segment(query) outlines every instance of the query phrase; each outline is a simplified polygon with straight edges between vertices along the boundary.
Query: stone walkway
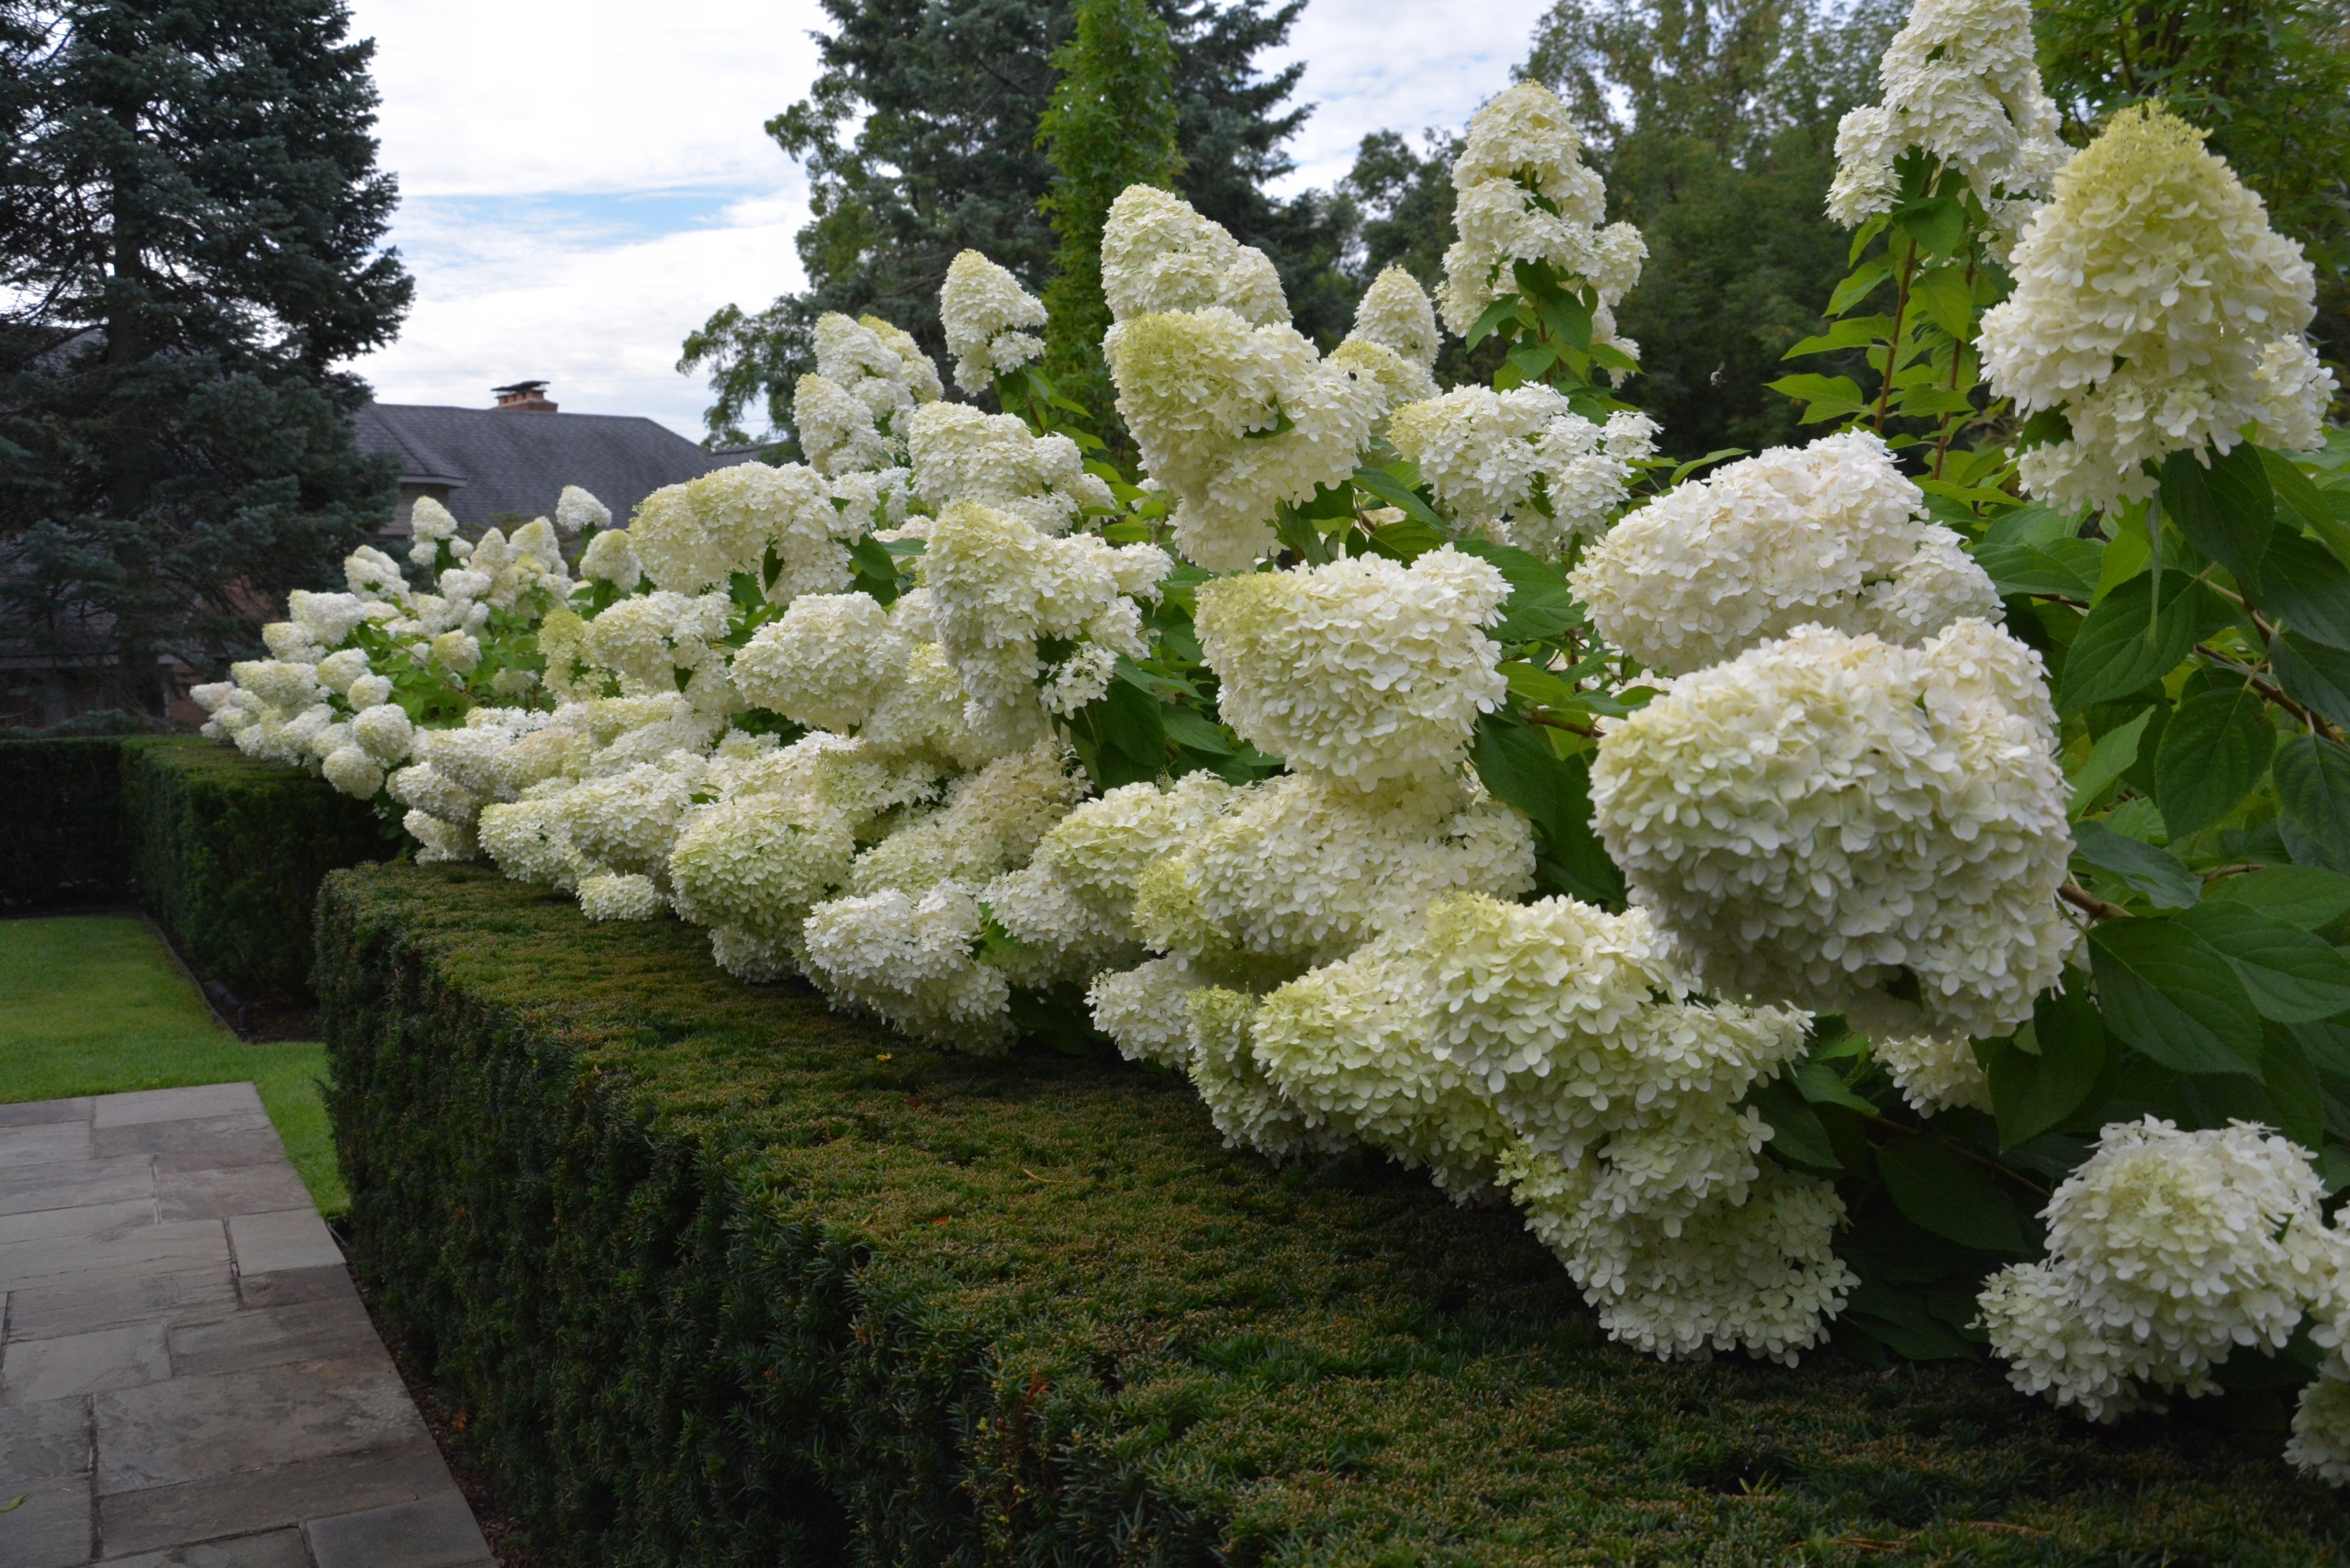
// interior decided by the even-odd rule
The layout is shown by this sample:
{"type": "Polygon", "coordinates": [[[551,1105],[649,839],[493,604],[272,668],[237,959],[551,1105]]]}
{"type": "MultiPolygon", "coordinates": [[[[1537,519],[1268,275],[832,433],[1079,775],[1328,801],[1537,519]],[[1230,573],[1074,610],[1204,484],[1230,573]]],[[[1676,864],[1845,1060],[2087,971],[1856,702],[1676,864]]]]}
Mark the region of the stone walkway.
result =
{"type": "Polygon", "coordinates": [[[99,1562],[130,1568],[487,1568],[491,1554],[356,1294],[340,1251],[292,1168],[251,1083],[0,1106],[0,1565],[52,1568],[99,1562]]]}

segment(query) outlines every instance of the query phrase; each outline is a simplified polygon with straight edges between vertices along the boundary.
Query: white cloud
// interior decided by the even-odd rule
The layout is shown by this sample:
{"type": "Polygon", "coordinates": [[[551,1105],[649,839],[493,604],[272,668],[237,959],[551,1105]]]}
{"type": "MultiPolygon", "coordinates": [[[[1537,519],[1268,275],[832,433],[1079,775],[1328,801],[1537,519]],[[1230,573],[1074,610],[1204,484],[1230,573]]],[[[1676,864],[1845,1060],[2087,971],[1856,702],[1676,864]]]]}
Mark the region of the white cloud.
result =
{"type": "MultiPolygon", "coordinates": [[[[397,342],[355,364],[386,400],[486,406],[493,384],[542,375],[565,409],[645,414],[697,438],[707,388],[674,369],[682,338],[727,301],[755,308],[804,283],[791,238],[808,216],[804,178],[762,130],[765,120],[805,95],[819,66],[810,31],[828,25],[814,0],[698,0],[659,13],[602,0],[353,0],[354,34],[376,39],[384,166],[398,174],[404,198],[391,234],[419,281],[416,303],[397,342]]],[[[1284,191],[1327,185],[1346,173],[1366,131],[1456,125],[1505,83],[1549,0],[1312,0],[1286,50],[1264,63],[1307,62],[1298,98],[1317,106],[1291,151],[1300,166],[1284,191]]]]}
{"type": "Polygon", "coordinates": [[[1348,174],[1361,137],[1377,129],[1399,129],[1416,143],[1423,127],[1460,128],[1483,102],[1508,85],[1510,67],[1526,60],[1535,23],[1551,7],[1548,0],[1311,0],[1284,50],[1265,57],[1269,67],[1305,62],[1297,100],[1316,106],[1290,151],[1299,169],[1282,184],[1283,193],[1327,185],[1348,174]]]}

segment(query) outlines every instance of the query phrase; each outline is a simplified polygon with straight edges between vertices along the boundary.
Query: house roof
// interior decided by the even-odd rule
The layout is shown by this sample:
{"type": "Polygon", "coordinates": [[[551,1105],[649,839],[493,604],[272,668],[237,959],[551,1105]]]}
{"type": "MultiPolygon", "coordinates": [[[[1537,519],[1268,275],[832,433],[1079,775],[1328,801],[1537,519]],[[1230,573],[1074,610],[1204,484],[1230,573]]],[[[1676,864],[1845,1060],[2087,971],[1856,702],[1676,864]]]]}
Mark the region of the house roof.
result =
{"type": "Polygon", "coordinates": [[[551,514],[564,486],[576,484],[593,494],[622,522],[651,491],[750,459],[750,452],[711,454],[647,418],[537,412],[438,406],[368,403],[355,416],[356,442],[362,452],[392,454],[400,459],[402,486],[447,487],[445,504],[460,524],[478,530],[501,512],[531,517],[551,514]]]}

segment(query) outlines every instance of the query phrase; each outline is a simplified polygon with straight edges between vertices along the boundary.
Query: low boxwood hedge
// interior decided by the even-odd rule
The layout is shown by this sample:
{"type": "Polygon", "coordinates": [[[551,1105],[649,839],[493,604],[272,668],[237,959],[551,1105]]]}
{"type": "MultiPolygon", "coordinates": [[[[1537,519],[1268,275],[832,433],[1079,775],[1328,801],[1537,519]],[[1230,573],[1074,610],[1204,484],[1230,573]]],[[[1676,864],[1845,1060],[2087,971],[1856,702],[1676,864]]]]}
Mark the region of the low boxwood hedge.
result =
{"type": "Polygon", "coordinates": [[[568,903],[476,869],[397,865],[335,873],[320,897],[318,975],[358,1264],[378,1308],[438,1372],[534,1546],[570,1564],[1838,1562],[2334,1563],[2350,1534],[2350,1510],[2281,1463],[2281,1433],[2147,1417],[2102,1433],[2016,1396],[1988,1365],[1873,1367],[1830,1350],[1794,1372],[1740,1361],[1662,1365],[1605,1342],[1563,1273],[1508,1212],[1454,1209],[1418,1178],[1359,1156],[1283,1170],[1223,1148],[1186,1085],[1115,1061],[1028,1049],[994,1062],[929,1050],[836,1015],[802,987],[744,988],[711,967],[702,934],[677,924],[590,925],[568,903]]]}
{"type": "Polygon", "coordinates": [[[17,815],[0,840],[0,910],[15,913],[137,898],[156,917],[191,966],[249,1000],[297,999],[308,994],[313,903],[319,880],[328,869],[385,857],[398,846],[368,806],[303,773],[253,761],[227,746],[195,737],[115,736],[0,741],[0,791],[17,815]]]}

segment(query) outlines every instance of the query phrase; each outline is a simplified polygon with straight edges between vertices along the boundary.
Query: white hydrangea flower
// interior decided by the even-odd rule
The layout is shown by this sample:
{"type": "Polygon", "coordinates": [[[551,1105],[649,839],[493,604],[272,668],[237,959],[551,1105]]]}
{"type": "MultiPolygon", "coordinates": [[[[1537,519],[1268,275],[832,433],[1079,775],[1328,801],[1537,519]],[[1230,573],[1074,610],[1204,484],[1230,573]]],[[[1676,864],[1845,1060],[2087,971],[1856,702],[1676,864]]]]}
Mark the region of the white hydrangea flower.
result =
{"type": "Polygon", "coordinates": [[[1155,313],[1225,308],[1253,325],[1287,324],[1290,315],[1277,272],[1260,250],[1238,244],[1223,226],[1201,216],[1188,202],[1157,187],[1130,185],[1114,201],[1105,221],[1101,249],[1103,295],[1115,322],[1155,313]]]}
{"type": "Polygon", "coordinates": [[[1186,834],[1179,849],[1137,878],[1134,918],[1147,946],[1201,960],[1257,958],[1285,979],[1307,967],[1343,957],[1383,930],[1407,926],[1438,897],[1451,890],[1474,890],[1512,897],[1531,888],[1533,841],[1525,817],[1455,777],[1394,780],[1371,795],[1315,775],[1292,774],[1253,788],[1234,806],[1186,834]]]}
{"type": "Polygon", "coordinates": [[[835,592],[846,588],[855,577],[846,544],[863,532],[863,523],[836,502],[834,490],[818,472],[798,464],[780,467],[748,462],[722,468],[690,481],[655,491],[639,505],[629,530],[630,546],[657,588],[685,594],[724,586],[733,572],[763,573],[770,552],[781,568],[778,578],[765,589],[774,601],[785,604],[800,592],[835,592]]]}
{"type": "Polygon", "coordinates": [[[821,315],[812,332],[818,375],[845,390],[869,411],[878,431],[894,443],[902,444],[905,433],[903,421],[916,405],[939,399],[944,389],[934,365],[910,335],[880,317],[869,314],[855,320],[837,312],[821,315]]]}
{"type": "Polygon", "coordinates": [[[849,823],[838,812],[810,796],[759,793],[733,797],[690,812],[667,861],[667,877],[677,913],[688,922],[774,941],[797,933],[811,910],[845,882],[856,847],[849,823]]]}
{"type": "MultiPolygon", "coordinates": [[[[441,501],[431,497],[420,497],[412,504],[410,511],[410,535],[419,544],[434,543],[453,539],[457,535],[458,526],[453,517],[441,501]]],[[[432,557],[428,554],[420,564],[430,564],[432,557]]]]}
{"type": "Polygon", "coordinates": [[[578,884],[577,898],[582,913],[592,922],[654,920],[666,913],[667,905],[652,879],[641,874],[603,871],[586,875],[578,884]]]}
{"type": "Polygon", "coordinates": [[[598,533],[583,551],[579,567],[583,576],[607,582],[623,593],[632,591],[643,578],[643,566],[633,550],[628,529],[607,529],[598,533]]]}
{"type": "Polygon", "coordinates": [[[482,810],[476,827],[481,847],[508,879],[549,887],[561,891],[576,892],[581,879],[596,868],[571,843],[560,806],[549,799],[534,798],[488,805],[482,810]]]}
{"type": "Polygon", "coordinates": [[[289,615],[309,641],[328,649],[337,647],[369,619],[371,602],[354,593],[318,593],[297,589],[288,594],[289,615]]]}
{"type": "Polygon", "coordinates": [[[975,895],[999,928],[1019,946],[1015,952],[990,958],[1013,984],[1036,990],[1087,983],[1102,972],[1131,967],[1144,956],[1128,927],[1107,917],[1055,877],[1048,868],[1035,864],[995,877],[975,895]]]}
{"type": "Polygon", "coordinates": [[[1989,386],[2027,416],[2061,409],[2070,435],[2021,452],[2019,469],[2028,490],[2059,507],[2112,507],[2153,495],[2157,480],[2144,470],[2173,451],[2232,450],[2250,424],[2272,445],[2318,434],[2333,380],[2292,348],[2313,317],[2314,274],[2299,243],[2273,231],[2262,202],[2222,161],[2202,148],[2204,132],[2149,106],[2124,110],[2056,176],[2054,198],[2035,214],[2013,254],[2014,294],[1984,315],[1979,341],[1989,386]]]}
{"type": "Polygon", "coordinates": [[[1438,1186],[1463,1202],[1494,1191],[1501,1159],[1513,1143],[1506,1124],[1479,1081],[1433,1047],[1438,1014],[1431,1004],[1427,965],[1407,942],[1389,934],[1270,992],[1253,1019],[1251,1039],[1255,1062],[1310,1129],[1371,1143],[1412,1168],[1427,1168],[1438,1186]]]}
{"type": "Polygon", "coordinates": [[[976,397],[989,388],[997,375],[1009,374],[1042,356],[1046,343],[1033,332],[1046,324],[1046,308],[1022,287],[1015,276],[975,250],[966,249],[950,264],[940,296],[940,316],[948,351],[957,356],[955,381],[963,391],[976,397]]]}
{"type": "Polygon", "coordinates": [[[416,857],[418,864],[461,863],[474,859],[478,849],[472,824],[449,822],[420,809],[411,809],[403,817],[403,828],[420,846],[416,857]]]}
{"type": "Polygon", "coordinates": [[[292,621],[266,623],[263,629],[263,642],[273,658],[285,663],[314,666],[325,654],[325,648],[316,641],[308,629],[292,621]]]}
{"type": "Polygon", "coordinates": [[[398,602],[407,599],[409,590],[405,575],[396,561],[380,550],[369,545],[363,545],[345,558],[344,566],[346,583],[350,592],[364,600],[398,602]]]}
{"type": "Polygon", "coordinates": [[[1153,958],[1133,969],[1100,975],[1089,987],[1087,997],[1093,1025],[1111,1037],[1126,1060],[1151,1062],[1181,1070],[1188,1068],[1190,1050],[1188,995],[1204,983],[1181,958],[1153,958]]]}
{"type": "Polygon", "coordinates": [[[1868,431],[1850,431],[1820,439],[1806,448],[1775,448],[1682,486],[1628,515],[1590,550],[1568,579],[1604,637],[1652,669],[1677,675],[1719,663],[1807,623],[1911,645],[1964,616],[1996,620],[2002,611],[1997,590],[1952,532],[1930,521],[1919,488],[1901,473],[1880,439],[1868,431]]]}
{"type": "Polygon", "coordinates": [[[1082,454],[1074,441],[1064,435],[1036,436],[1013,414],[989,416],[968,405],[943,403],[927,404],[913,415],[909,448],[912,485],[935,511],[957,501],[978,502],[1019,517],[1045,534],[1068,533],[1088,508],[1115,510],[1115,498],[1103,481],[1084,470],[1082,454]]]}
{"type": "Polygon", "coordinates": [[[976,887],[1026,864],[1045,832],[1085,797],[1089,787],[1074,756],[1058,737],[1047,737],[1025,751],[1000,758],[952,783],[939,810],[912,820],[856,857],[846,882],[851,891],[861,894],[893,888],[917,892],[948,879],[976,887]]]}
{"type": "Polygon", "coordinates": [[[1350,1141],[1333,1127],[1310,1126],[1307,1116],[1268,1077],[1254,1053],[1252,1029],[1259,1000],[1248,992],[1216,986],[1192,991],[1183,999],[1188,1026],[1186,1070],[1227,1147],[1252,1148],[1276,1160],[1317,1152],[1337,1152],[1350,1141]]]}
{"type": "Polygon", "coordinates": [[[1612,307],[1637,283],[1647,249],[1637,230],[1626,222],[1605,227],[1605,190],[1597,175],[1581,162],[1581,140],[1563,105],[1546,87],[1528,81],[1498,95],[1472,117],[1462,154],[1453,167],[1458,238],[1448,251],[1438,300],[1446,325],[1465,337],[1492,301],[1516,289],[1512,265],[1519,260],[1546,262],[1565,277],[1583,279],[1594,288],[1605,317],[1595,313],[1593,342],[1615,345],[1636,359],[1638,346],[1613,332],[1612,307]]]}
{"type": "Polygon", "coordinates": [[[1377,381],[1320,359],[1311,342],[1285,325],[1253,326],[1242,316],[1221,307],[1194,311],[1129,316],[1112,327],[1102,345],[1118,394],[1117,404],[1152,478],[1176,496],[1177,546],[1187,558],[1213,571],[1242,570],[1270,549],[1275,540],[1270,523],[1279,505],[1308,501],[1318,487],[1350,477],[1374,423],[1387,411],[1389,397],[1377,381]]]}
{"type": "Polygon", "coordinates": [[[649,875],[665,868],[707,766],[692,753],[672,753],[669,766],[648,762],[583,781],[558,795],[550,796],[572,841],[588,857],[619,871],[649,875]]]}
{"type": "Polygon", "coordinates": [[[2092,1420],[2111,1420],[2147,1401],[2150,1388],[2191,1396],[2218,1391],[2210,1370],[2240,1347],[2269,1354],[2286,1346],[2308,1307],[2332,1302],[2344,1258],[2343,1238],[2324,1225],[2323,1187],[2306,1151],[2249,1123],[2190,1133],[2150,1116],[2104,1127],[2097,1152],[2058,1187],[2046,1208],[2049,1258],[1995,1274],[1981,1297],[1982,1320],[2019,1390],[2077,1407],[2092,1420]]]}
{"type": "Polygon", "coordinates": [[[564,535],[574,536],[590,529],[601,530],[610,527],[611,512],[596,496],[577,485],[565,485],[560,494],[553,517],[554,525],[564,535]]]}
{"type": "Polygon", "coordinates": [[[1432,303],[1418,283],[1402,265],[1390,264],[1377,276],[1359,304],[1349,338],[1377,344],[1425,373],[1432,372],[1441,342],[1432,303]]]}
{"type": "Polygon", "coordinates": [[[1205,657],[1221,680],[1220,708],[1225,722],[1259,749],[1358,790],[1372,790],[1389,779],[1430,778],[1455,769],[1465,756],[1478,717],[1502,701],[1506,684],[1498,672],[1499,647],[1482,630],[1496,621],[1509,586],[1494,566],[1446,547],[1419,555],[1408,567],[1378,555],[1347,559],[1312,569],[1230,577],[1200,588],[1195,620],[1205,657]]]}
{"type": "Polygon", "coordinates": [[[587,624],[582,650],[587,657],[618,677],[623,696],[635,697],[668,696],[677,691],[676,671],[694,669],[722,655],[732,606],[726,593],[713,592],[697,597],[664,590],[620,600],[587,624]]]}
{"type": "Polygon", "coordinates": [[[2002,250],[2049,188],[2066,151],[2059,139],[2059,114],[2042,88],[2036,64],[2029,0],[1919,0],[1880,62],[1881,102],[1848,111],[1840,123],[1836,145],[1838,167],[1828,198],[1829,215],[1848,229],[1891,209],[1899,202],[1898,158],[1913,148],[1925,151],[1967,181],[1993,224],[2002,250]]]}
{"type": "Polygon", "coordinates": [[[1572,539],[1596,539],[1608,531],[1610,516],[1627,501],[1636,463],[1654,455],[1658,424],[1638,410],[1617,410],[1601,426],[1571,412],[1550,420],[1536,443],[1535,460],[1541,480],[1541,505],[1512,509],[1508,531],[1511,543],[1554,560],[1563,557],[1572,539]]]}
{"type": "Polygon", "coordinates": [[[938,641],[970,700],[967,722],[983,731],[1001,722],[1033,728],[1037,708],[1038,638],[1089,639],[1114,655],[1145,655],[1139,615],[1129,596],[1151,593],[1174,565],[1165,553],[1150,545],[1111,546],[1093,534],[1050,537],[1009,513],[968,501],[949,505],[938,516],[920,567],[938,641]]]}
{"type": "Polygon", "coordinates": [[[972,956],[982,928],[979,908],[962,885],[946,881],[915,897],[893,886],[873,894],[836,899],[817,906],[803,928],[808,971],[836,1004],[872,1014],[914,1037],[982,1054],[1009,1048],[1013,1036],[1009,1014],[1009,984],[1002,973],[972,956]]]}
{"type": "Polygon", "coordinates": [[[324,756],[322,766],[323,775],[339,791],[362,800],[372,799],[383,785],[385,775],[382,766],[359,745],[345,743],[324,756]]]}
{"type": "Polygon", "coordinates": [[[1872,1053],[1912,1107],[1928,1116],[1959,1105],[1989,1114],[1994,1108],[1988,1078],[1974,1052],[1972,1041],[1962,1035],[1892,1035],[1871,1040],[1872,1053]]]}
{"type": "Polygon", "coordinates": [[[792,425],[810,465],[820,474],[833,476],[885,466],[899,454],[876,424],[872,409],[839,384],[820,374],[802,375],[796,384],[791,413],[792,425]]]}
{"type": "Polygon", "coordinates": [[[2350,1484],[2350,1361],[2338,1347],[2322,1362],[2319,1376],[2300,1392],[2285,1457],[2299,1470],[2339,1487],[2350,1484]]]}
{"type": "Polygon", "coordinates": [[[353,741],[380,762],[397,762],[409,755],[414,732],[412,722],[405,710],[387,701],[360,710],[352,720],[353,741]]]}
{"type": "Polygon", "coordinates": [[[816,729],[848,733],[865,722],[902,681],[912,647],[892,626],[887,610],[867,594],[807,594],[795,599],[781,620],[763,625],[734,655],[729,668],[736,688],[748,702],[816,729]]]}
{"type": "Polygon", "coordinates": [[[1831,1250],[1832,1235],[1845,1210],[1831,1184],[1765,1163],[1742,1202],[1719,1195],[1670,1222],[1607,1213],[1589,1202],[1595,1173],[1521,1147],[1504,1161],[1514,1197],[1528,1213],[1528,1227],[1560,1257],[1612,1337],[1662,1359],[1698,1358],[1737,1350],[1792,1366],[1802,1350],[1820,1342],[1859,1280],[1831,1250]]]}
{"type": "Polygon", "coordinates": [[[1388,437],[1398,452],[1414,462],[1441,504],[1455,517],[1472,521],[1494,519],[1523,506],[1539,468],[1536,441],[1555,418],[1571,417],[1565,398],[1550,386],[1531,383],[1500,394],[1483,386],[1469,386],[1395,409],[1390,418],[1388,437]]]}
{"type": "Polygon", "coordinates": [[[1672,690],[1625,720],[1607,721],[1591,773],[1595,823],[1631,890],[1709,991],[1845,1013],[1872,1036],[1998,1036],[2031,1017],[2033,997],[2056,983],[2077,939],[2056,901],[2073,843],[2039,655],[1986,622],[1963,620],[1916,651],[1813,626],[1673,682],[1672,690]],[[1915,986],[1914,1004],[1892,994],[1915,986]]]}

